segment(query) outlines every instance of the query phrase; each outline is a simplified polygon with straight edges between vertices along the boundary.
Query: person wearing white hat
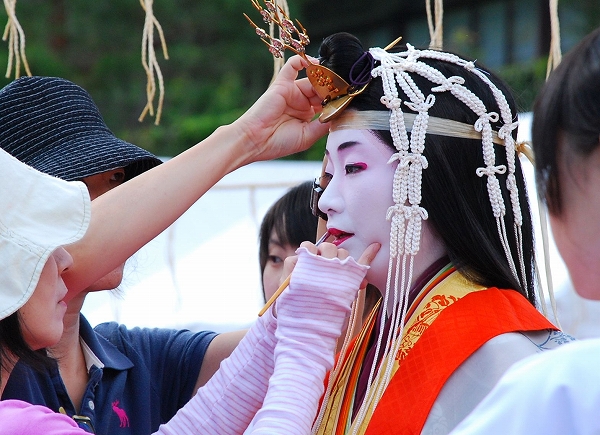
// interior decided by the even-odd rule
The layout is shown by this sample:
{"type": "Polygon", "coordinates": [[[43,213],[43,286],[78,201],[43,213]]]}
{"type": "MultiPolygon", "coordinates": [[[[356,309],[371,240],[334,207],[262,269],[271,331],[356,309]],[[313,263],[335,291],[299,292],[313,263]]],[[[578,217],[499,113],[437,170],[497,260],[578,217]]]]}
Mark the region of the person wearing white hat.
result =
{"type": "Polygon", "coordinates": [[[66,182],[41,173],[21,163],[4,151],[0,151],[0,166],[3,177],[3,185],[0,191],[0,261],[2,265],[0,277],[0,392],[2,391],[12,367],[18,359],[24,360],[38,368],[47,362],[47,357],[32,351],[54,344],[62,336],[63,319],[66,309],[65,298],[68,291],[61,276],[73,263],[71,256],[63,247],[80,239],[89,225],[91,205],[85,184],[78,182],[66,182]]]}

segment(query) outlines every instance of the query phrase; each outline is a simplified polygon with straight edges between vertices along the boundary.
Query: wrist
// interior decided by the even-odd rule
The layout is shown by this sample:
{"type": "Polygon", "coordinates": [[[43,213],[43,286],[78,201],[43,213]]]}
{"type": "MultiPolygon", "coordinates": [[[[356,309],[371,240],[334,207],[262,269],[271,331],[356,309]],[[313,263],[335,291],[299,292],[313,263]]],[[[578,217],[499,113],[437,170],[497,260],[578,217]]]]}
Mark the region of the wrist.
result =
{"type": "Polygon", "coordinates": [[[254,140],[250,136],[246,128],[244,128],[244,123],[237,120],[235,122],[226,125],[220,126],[211,134],[211,138],[216,142],[216,146],[221,149],[224,160],[228,162],[227,174],[237,169],[248,164],[259,160],[258,158],[254,140]]]}

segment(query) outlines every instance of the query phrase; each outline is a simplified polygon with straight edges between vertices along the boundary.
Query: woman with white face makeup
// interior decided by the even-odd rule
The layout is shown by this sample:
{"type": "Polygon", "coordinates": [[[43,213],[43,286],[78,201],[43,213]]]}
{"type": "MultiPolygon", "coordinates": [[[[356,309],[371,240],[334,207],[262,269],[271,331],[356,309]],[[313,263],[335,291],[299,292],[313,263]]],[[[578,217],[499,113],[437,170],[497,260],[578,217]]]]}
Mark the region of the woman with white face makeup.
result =
{"type": "MultiPolygon", "coordinates": [[[[379,242],[382,246],[368,273],[369,282],[379,288],[385,288],[388,267],[390,222],[382,221],[382,225],[373,225],[373,222],[381,221],[381,217],[386,215],[388,209],[393,205],[392,188],[395,166],[388,163],[393,153],[391,148],[367,130],[339,130],[330,132],[327,143],[326,154],[328,161],[325,172],[331,179],[319,203],[319,208],[329,216],[327,228],[334,237],[333,243],[355,253],[359,253],[373,242],[379,242]]],[[[421,245],[413,273],[418,276],[423,272],[423,268],[446,255],[444,244],[432,231],[429,223],[424,221],[421,245]]]]}
{"type": "Polygon", "coordinates": [[[332,243],[355,257],[374,241],[382,245],[365,277],[381,291],[382,300],[334,370],[325,402],[316,424],[316,433],[378,434],[383,433],[447,434],[472,410],[513,362],[570,340],[536,310],[534,249],[531,217],[515,141],[517,124],[514,100],[505,85],[490,72],[451,53],[416,49],[411,46],[364,50],[358,39],[344,32],[327,37],[320,47],[319,81],[337,84],[325,98],[322,118],[332,119],[327,144],[325,173],[318,181],[318,214],[326,220],[332,243]]]}

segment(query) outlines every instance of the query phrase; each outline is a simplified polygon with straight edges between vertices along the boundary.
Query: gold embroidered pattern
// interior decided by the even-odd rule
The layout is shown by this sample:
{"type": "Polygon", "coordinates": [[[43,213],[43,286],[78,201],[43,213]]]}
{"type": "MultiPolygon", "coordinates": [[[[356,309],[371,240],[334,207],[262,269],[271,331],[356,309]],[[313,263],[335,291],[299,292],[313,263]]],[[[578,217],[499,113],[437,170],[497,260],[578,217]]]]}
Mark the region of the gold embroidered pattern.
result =
{"type": "Polygon", "coordinates": [[[399,350],[395,358],[398,362],[404,359],[423,333],[435,320],[442,310],[459,300],[459,298],[454,296],[444,295],[435,295],[427,304],[419,314],[412,325],[406,331],[399,350]]]}

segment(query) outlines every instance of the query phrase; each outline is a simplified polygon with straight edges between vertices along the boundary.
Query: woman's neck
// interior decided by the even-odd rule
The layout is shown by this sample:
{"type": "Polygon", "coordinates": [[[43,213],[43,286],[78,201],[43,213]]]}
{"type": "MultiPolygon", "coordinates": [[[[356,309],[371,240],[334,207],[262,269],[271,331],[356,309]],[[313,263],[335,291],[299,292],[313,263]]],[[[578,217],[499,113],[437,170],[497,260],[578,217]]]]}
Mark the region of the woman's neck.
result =
{"type": "Polygon", "coordinates": [[[61,377],[66,388],[69,396],[76,410],[80,409],[81,404],[88,380],[88,373],[85,358],[81,344],[79,331],[80,321],[80,311],[86,295],[82,295],[75,298],[69,302],[68,308],[64,320],[64,329],[63,334],[59,342],[50,349],[50,354],[57,359],[61,377]]]}

